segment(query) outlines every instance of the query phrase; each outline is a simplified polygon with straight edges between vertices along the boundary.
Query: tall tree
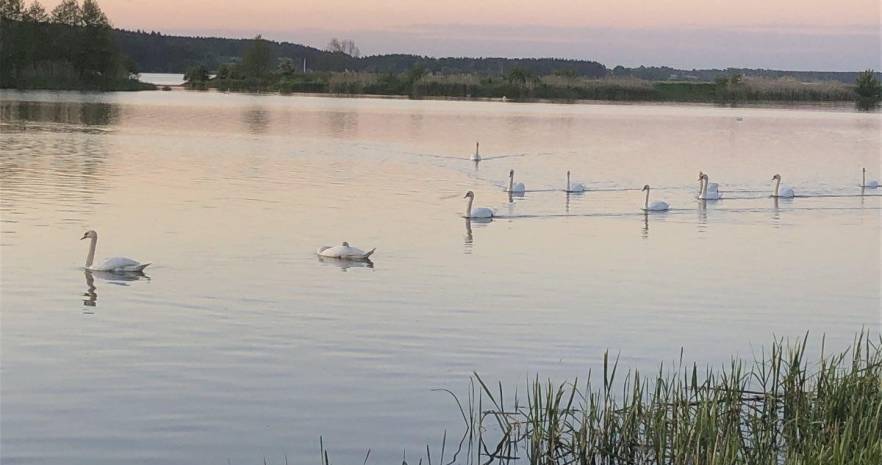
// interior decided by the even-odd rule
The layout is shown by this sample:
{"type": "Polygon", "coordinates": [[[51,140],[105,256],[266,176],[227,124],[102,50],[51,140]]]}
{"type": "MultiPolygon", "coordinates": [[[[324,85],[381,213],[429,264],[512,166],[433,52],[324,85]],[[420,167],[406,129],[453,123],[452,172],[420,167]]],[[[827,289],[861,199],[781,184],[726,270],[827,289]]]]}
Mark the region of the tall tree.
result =
{"type": "Polygon", "coordinates": [[[36,23],[43,23],[49,21],[49,16],[44,7],[36,0],[34,0],[32,4],[26,9],[23,15],[25,21],[28,21],[36,23]]]}
{"type": "Polygon", "coordinates": [[[242,67],[246,77],[253,78],[262,79],[268,76],[272,66],[271,51],[267,42],[261,35],[257,35],[254,39],[249,47],[245,50],[242,61],[242,67]]]}
{"type": "Polygon", "coordinates": [[[100,8],[95,0],[84,0],[81,10],[81,23],[87,27],[109,27],[110,24],[105,14],[100,8]]]}
{"type": "Polygon", "coordinates": [[[81,25],[81,20],[82,12],[76,0],[63,0],[60,4],[53,9],[51,16],[53,22],[73,26],[77,26],[81,25]]]}
{"type": "Polygon", "coordinates": [[[17,21],[23,20],[24,7],[23,0],[0,0],[0,17],[17,21]]]}

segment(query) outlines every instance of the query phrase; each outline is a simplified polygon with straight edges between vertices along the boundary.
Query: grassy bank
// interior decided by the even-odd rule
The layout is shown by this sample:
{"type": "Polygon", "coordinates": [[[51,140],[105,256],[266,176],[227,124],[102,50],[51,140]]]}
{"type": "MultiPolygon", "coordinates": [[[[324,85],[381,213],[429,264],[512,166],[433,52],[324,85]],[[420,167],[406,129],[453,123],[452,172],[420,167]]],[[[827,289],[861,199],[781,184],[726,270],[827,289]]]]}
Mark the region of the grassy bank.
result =
{"type": "Polygon", "coordinates": [[[457,400],[468,430],[462,446],[469,463],[516,462],[536,464],[583,464],[822,465],[876,465],[882,462],[882,340],[871,341],[863,334],[848,351],[833,355],[822,355],[810,361],[806,357],[806,341],[790,346],[777,341],[753,363],[735,360],[719,369],[690,366],[661,367],[653,376],[646,377],[636,372],[621,374],[617,362],[604,357],[604,372],[587,380],[557,384],[535,380],[526,386],[523,396],[504,394],[502,385],[493,386],[475,374],[473,388],[464,402],[457,400]]]}
{"type": "Polygon", "coordinates": [[[554,75],[522,78],[483,76],[470,74],[413,76],[408,74],[345,73],[293,73],[266,79],[214,79],[189,85],[195,88],[215,88],[222,91],[260,91],[286,94],[299,92],[350,95],[406,96],[412,98],[504,98],[519,101],[544,100],[572,101],[581,100],[726,103],[749,102],[847,102],[856,100],[854,87],[834,81],[817,83],[805,83],[790,79],[749,78],[716,82],[656,82],[630,78],[614,78],[592,79],[554,75]]]}

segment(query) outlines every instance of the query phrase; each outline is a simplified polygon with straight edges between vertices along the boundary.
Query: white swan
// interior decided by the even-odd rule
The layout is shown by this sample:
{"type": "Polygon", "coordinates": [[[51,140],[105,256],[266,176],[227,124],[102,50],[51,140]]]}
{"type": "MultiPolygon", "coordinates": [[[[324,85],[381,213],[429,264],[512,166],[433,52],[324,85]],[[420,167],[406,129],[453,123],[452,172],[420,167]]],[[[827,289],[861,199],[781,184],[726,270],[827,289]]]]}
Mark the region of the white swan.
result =
{"type": "Polygon", "coordinates": [[[872,180],[868,181],[866,179],[866,168],[862,168],[862,183],[860,187],[865,188],[869,188],[874,189],[880,187],[880,183],[876,180],[872,180]]]}
{"type": "Polygon", "coordinates": [[[106,259],[99,265],[95,266],[93,265],[97,242],[97,233],[93,230],[88,230],[80,240],[90,238],[90,246],[85,265],[85,269],[91,271],[99,271],[120,273],[129,272],[140,272],[150,265],[150,263],[144,264],[132,259],[124,257],[111,257],[106,259]]]}
{"type": "Polygon", "coordinates": [[[517,194],[523,194],[525,191],[525,185],[520,182],[514,183],[514,172],[512,168],[509,174],[509,186],[507,192],[517,194]]]}
{"type": "Polygon", "coordinates": [[[789,198],[796,197],[793,189],[787,186],[781,186],[781,178],[780,174],[775,174],[772,179],[776,183],[773,190],[772,197],[789,198]]]}
{"type": "MultiPolygon", "coordinates": [[[[707,183],[707,189],[708,193],[713,193],[719,191],[719,183],[707,183]]],[[[700,184],[699,195],[704,188],[704,184],[702,180],[703,177],[708,176],[700,170],[698,178],[700,184]]]]}
{"type": "Polygon", "coordinates": [[[649,201],[650,189],[650,185],[645,185],[642,190],[646,192],[644,205],[643,210],[648,212],[649,211],[665,211],[669,210],[669,204],[663,201],[655,201],[650,204],[649,201]]]}
{"type": "Polygon", "coordinates": [[[572,193],[579,193],[584,192],[588,189],[581,183],[571,183],[570,179],[571,175],[570,171],[567,171],[567,177],[566,188],[565,192],[572,193]]]}
{"type": "Polygon", "coordinates": [[[495,215],[492,209],[480,207],[476,208],[472,208],[474,198],[474,194],[472,191],[468,191],[464,197],[468,199],[464,218],[481,219],[491,218],[495,215]]]}
{"type": "Polygon", "coordinates": [[[697,198],[700,200],[718,200],[722,198],[721,194],[717,190],[709,191],[709,179],[707,174],[701,174],[700,180],[702,184],[702,188],[697,198]]]}
{"type": "Polygon", "coordinates": [[[470,158],[471,161],[475,161],[476,162],[481,161],[481,157],[479,153],[479,142],[476,142],[476,148],[474,153],[470,158]]]}
{"type": "Polygon", "coordinates": [[[317,254],[322,257],[349,260],[366,260],[375,252],[375,248],[367,252],[355,247],[350,246],[348,242],[343,242],[341,245],[332,247],[324,246],[317,250],[317,254]]]}

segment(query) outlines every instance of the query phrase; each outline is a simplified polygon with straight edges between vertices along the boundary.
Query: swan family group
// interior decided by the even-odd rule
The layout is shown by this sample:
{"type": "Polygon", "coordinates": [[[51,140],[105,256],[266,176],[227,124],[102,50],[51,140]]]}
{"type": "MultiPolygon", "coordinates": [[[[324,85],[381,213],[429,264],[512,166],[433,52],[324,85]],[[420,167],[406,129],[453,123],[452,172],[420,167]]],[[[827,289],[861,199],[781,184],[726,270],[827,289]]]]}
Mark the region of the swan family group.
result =
{"type": "MultiPolygon", "coordinates": [[[[89,271],[119,273],[140,273],[151,263],[142,263],[126,257],[110,257],[96,265],[94,261],[98,236],[94,229],[85,233],[81,239],[90,239],[90,245],[84,268],[89,271]]],[[[341,245],[320,247],[316,252],[319,257],[342,260],[368,261],[375,249],[364,251],[344,241],[341,245]]],[[[699,192],[696,198],[700,200],[718,200],[723,198],[718,183],[710,183],[707,173],[699,172],[698,179],[700,186],[699,192]]],[[[473,206],[475,194],[470,190],[463,197],[468,200],[464,217],[470,219],[491,219],[496,215],[493,209],[473,206]]],[[[646,212],[662,212],[670,209],[670,205],[665,201],[657,200],[650,203],[650,187],[647,183],[641,190],[646,193],[642,210],[646,212]]],[[[777,198],[794,198],[795,194],[793,189],[781,184],[781,175],[775,174],[772,178],[774,185],[771,196],[777,198]]],[[[564,193],[583,193],[589,191],[584,184],[571,181],[571,172],[567,170],[564,193]]],[[[526,188],[523,182],[515,182],[514,170],[510,170],[507,191],[510,195],[526,193],[526,188]]],[[[880,187],[879,180],[866,180],[866,169],[863,168],[861,188],[873,189],[880,187]]],[[[479,146],[476,142],[476,151],[469,159],[476,163],[480,162],[479,146]]]]}

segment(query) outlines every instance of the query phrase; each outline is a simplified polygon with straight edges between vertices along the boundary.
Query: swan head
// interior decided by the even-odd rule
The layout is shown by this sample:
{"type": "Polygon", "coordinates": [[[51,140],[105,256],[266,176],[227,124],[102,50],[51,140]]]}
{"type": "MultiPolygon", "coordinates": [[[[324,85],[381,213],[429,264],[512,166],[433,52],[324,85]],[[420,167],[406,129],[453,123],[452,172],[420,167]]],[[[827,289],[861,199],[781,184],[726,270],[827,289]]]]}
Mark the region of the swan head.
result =
{"type": "Polygon", "coordinates": [[[97,232],[93,230],[89,230],[84,233],[80,240],[97,238],[97,232]]]}
{"type": "Polygon", "coordinates": [[[568,169],[567,174],[567,176],[570,176],[571,173],[568,169]]]}
{"type": "Polygon", "coordinates": [[[704,174],[703,171],[699,171],[698,178],[699,181],[703,179],[704,174]]]}
{"type": "Polygon", "coordinates": [[[347,247],[349,247],[350,246],[348,242],[344,241],[343,243],[342,241],[342,246],[347,247]]]}
{"type": "Polygon", "coordinates": [[[648,184],[643,186],[642,191],[647,191],[651,188],[650,187],[648,184]]]}
{"type": "Polygon", "coordinates": [[[474,198],[474,194],[473,191],[468,191],[463,198],[474,198]]]}
{"type": "Polygon", "coordinates": [[[509,175],[510,178],[513,178],[514,177],[514,173],[513,169],[511,169],[509,175]]]}

